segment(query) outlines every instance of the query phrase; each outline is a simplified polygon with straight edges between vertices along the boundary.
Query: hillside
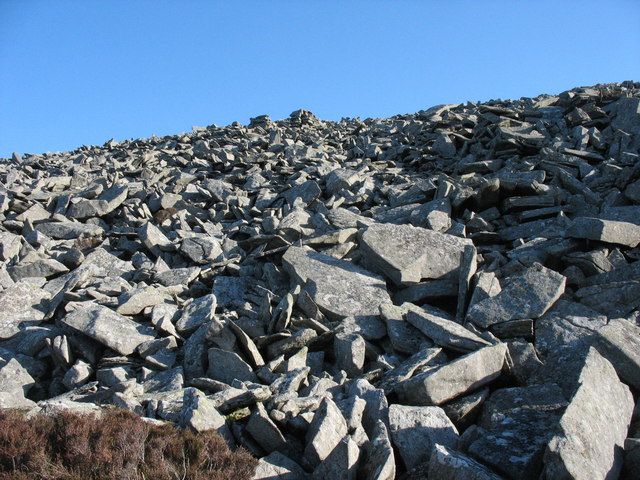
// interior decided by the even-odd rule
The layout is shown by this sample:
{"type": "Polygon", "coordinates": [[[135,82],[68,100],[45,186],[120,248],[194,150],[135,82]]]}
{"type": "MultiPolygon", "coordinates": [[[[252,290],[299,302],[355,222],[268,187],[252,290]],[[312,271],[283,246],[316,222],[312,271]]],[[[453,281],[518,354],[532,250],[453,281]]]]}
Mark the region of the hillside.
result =
{"type": "Polygon", "coordinates": [[[232,446],[241,445],[261,460],[254,478],[477,479],[633,478],[640,467],[640,425],[635,401],[640,383],[640,83],[626,82],[574,89],[557,95],[433,107],[419,112],[382,119],[324,121],[302,109],[277,122],[261,115],[245,125],[194,127],[192,133],[85,146],[70,152],[18,155],[0,161],[0,408],[47,412],[94,412],[114,406],[198,431],[216,429],[232,446]]]}

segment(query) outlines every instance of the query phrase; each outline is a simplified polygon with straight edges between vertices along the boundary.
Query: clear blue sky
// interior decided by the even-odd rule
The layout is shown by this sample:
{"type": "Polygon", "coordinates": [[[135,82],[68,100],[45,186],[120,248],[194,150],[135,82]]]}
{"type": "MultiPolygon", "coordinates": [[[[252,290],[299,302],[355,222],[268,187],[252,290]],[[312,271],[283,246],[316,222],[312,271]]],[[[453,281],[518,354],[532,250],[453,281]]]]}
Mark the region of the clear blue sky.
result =
{"type": "Polygon", "coordinates": [[[248,124],[249,118],[266,113],[274,120],[288,117],[291,111],[304,107],[323,119],[338,120],[343,117],[383,117],[417,111],[438,104],[558,93],[573,87],[627,80],[640,81],[640,1],[636,0],[485,0],[448,1],[408,0],[239,1],[157,0],[0,0],[0,157],[10,156],[12,151],[36,153],[72,149],[83,145],[102,144],[111,138],[119,140],[190,131],[191,126],[226,125],[234,121],[248,124]]]}

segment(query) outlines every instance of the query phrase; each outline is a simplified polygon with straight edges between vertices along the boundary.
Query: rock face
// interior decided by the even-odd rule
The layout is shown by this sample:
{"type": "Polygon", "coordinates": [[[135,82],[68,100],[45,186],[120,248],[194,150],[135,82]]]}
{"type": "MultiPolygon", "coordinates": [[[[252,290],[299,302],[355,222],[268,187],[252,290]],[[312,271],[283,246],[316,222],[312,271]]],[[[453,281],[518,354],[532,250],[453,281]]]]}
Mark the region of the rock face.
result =
{"type": "Polygon", "coordinates": [[[0,407],[37,411],[64,408],[90,412],[117,405],[149,418],[198,431],[216,429],[231,446],[242,446],[261,459],[254,478],[481,479],[587,478],[612,480],[619,472],[635,479],[640,448],[640,428],[632,399],[640,396],[640,83],[624,82],[517,100],[445,105],[387,119],[323,121],[303,109],[278,122],[261,115],[246,125],[200,127],[190,133],[82,147],[74,151],[0,159],[0,407]]]}

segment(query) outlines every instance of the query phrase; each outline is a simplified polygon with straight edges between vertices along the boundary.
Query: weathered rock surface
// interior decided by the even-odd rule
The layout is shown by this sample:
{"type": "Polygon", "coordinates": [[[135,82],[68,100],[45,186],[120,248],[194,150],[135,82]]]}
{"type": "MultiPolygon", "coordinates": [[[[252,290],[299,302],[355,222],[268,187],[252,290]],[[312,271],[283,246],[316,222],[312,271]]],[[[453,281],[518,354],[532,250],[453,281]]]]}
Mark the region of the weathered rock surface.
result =
{"type": "Polygon", "coordinates": [[[402,401],[415,405],[438,405],[455,398],[467,392],[480,387],[492,381],[500,375],[505,359],[506,347],[503,343],[494,346],[486,347],[422,374],[413,377],[399,384],[395,390],[402,401]]]}
{"type": "Polygon", "coordinates": [[[16,334],[22,329],[30,325],[38,325],[44,318],[48,308],[49,292],[27,281],[14,284],[0,293],[0,339],[6,339],[10,338],[16,334]]]}
{"type": "Polygon", "coordinates": [[[83,305],[79,304],[61,320],[62,323],[84,334],[123,355],[128,355],[134,352],[138,346],[155,338],[153,330],[143,325],[129,319],[104,306],[93,304],[83,305]]]}
{"type": "Polygon", "coordinates": [[[301,284],[322,311],[331,318],[340,319],[350,316],[377,316],[379,312],[379,305],[391,302],[384,283],[381,278],[348,261],[337,259],[308,250],[295,247],[290,247],[283,257],[283,265],[294,279],[301,284]]]}
{"type": "Polygon", "coordinates": [[[560,432],[551,439],[544,454],[544,466],[542,477],[547,479],[556,478],[574,478],[578,479],[599,478],[616,478],[622,469],[622,453],[634,406],[633,398],[627,386],[620,382],[611,363],[592,348],[589,352],[579,378],[580,385],[560,421],[560,432]]]}
{"type": "Polygon", "coordinates": [[[454,448],[457,446],[458,432],[442,409],[438,407],[416,407],[394,404],[389,406],[389,420],[391,436],[394,444],[406,468],[410,469],[421,463],[429,461],[432,447],[438,444],[454,448]]]}
{"type": "Polygon", "coordinates": [[[362,254],[366,265],[370,265],[374,271],[384,274],[396,284],[415,283],[425,278],[436,279],[455,274],[459,269],[465,245],[472,245],[470,240],[409,225],[401,225],[383,224],[370,226],[361,233],[360,238],[362,254]]]}
{"type": "Polygon", "coordinates": [[[521,274],[514,276],[508,284],[503,287],[501,292],[494,296],[481,301],[472,306],[467,313],[467,319],[480,327],[486,328],[492,325],[516,319],[537,318],[544,314],[563,293],[565,285],[565,278],[556,272],[540,265],[535,265],[521,274]]]}

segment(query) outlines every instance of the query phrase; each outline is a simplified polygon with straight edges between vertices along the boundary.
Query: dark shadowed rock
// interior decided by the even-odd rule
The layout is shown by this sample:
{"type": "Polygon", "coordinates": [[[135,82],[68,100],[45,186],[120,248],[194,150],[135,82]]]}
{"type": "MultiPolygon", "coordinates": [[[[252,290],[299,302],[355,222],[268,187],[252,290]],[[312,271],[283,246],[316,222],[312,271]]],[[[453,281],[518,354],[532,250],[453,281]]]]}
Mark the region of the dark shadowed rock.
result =
{"type": "Polygon", "coordinates": [[[394,404],[389,407],[389,418],[391,437],[394,445],[403,461],[406,468],[410,469],[421,463],[429,461],[432,447],[436,444],[457,447],[458,431],[440,407],[416,407],[394,404]]]}

